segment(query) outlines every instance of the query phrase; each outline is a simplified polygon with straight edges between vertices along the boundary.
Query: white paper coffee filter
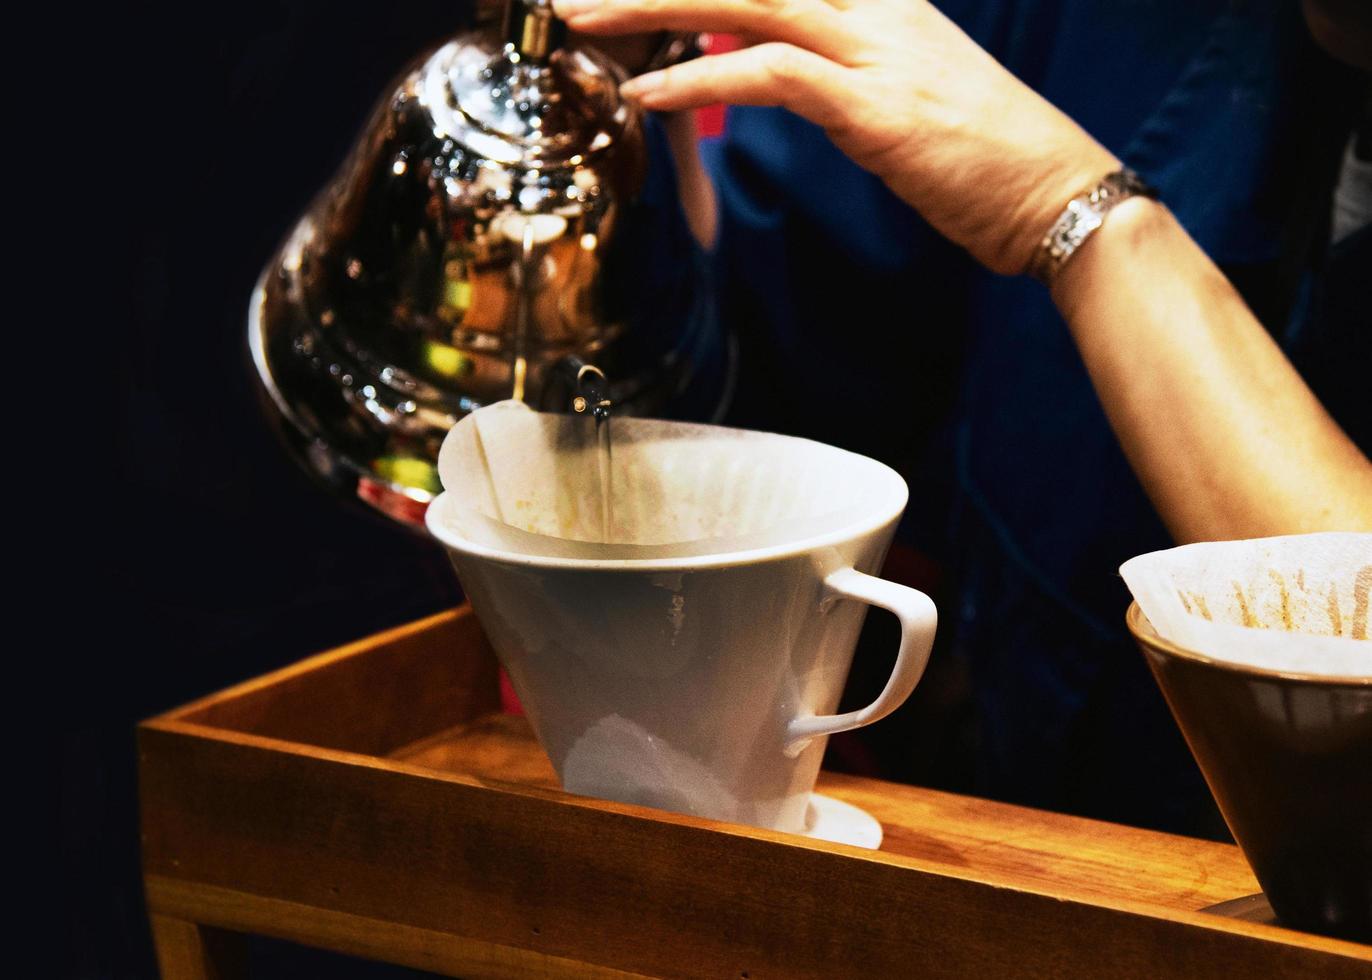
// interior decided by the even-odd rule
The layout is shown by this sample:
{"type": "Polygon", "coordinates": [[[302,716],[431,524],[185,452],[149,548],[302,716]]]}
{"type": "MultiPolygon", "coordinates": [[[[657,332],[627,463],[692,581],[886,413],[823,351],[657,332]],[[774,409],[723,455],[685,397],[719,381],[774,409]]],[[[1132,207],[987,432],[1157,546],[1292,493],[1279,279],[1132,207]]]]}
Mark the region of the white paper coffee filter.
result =
{"type": "Polygon", "coordinates": [[[1268,669],[1337,676],[1372,676],[1372,641],[1369,637],[1369,590],[1372,586],[1372,534],[1332,532],[1228,542],[1198,543],[1139,556],[1125,563],[1119,570],[1146,617],[1164,639],[1214,658],[1268,669]]]}
{"type": "Polygon", "coordinates": [[[638,560],[679,558],[738,552],[768,547],[780,542],[802,540],[846,527],[861,517],[865,511],[858,508],[847,508],[816,518],[799,518],[786,520],[757,533],[654,545],[643,545],[590,542],[528,532],[459,506],[456,498],[444,496],[440,519],[460,532],[465,540],[494,549],[528,555],[593,560],[638,560]]]}
{"type": "Polygon", "coordinates": [[[611,521],[607,538],[603,533],[601,481],[594,421],[583,416],[537,413],[520,402],[502,402],[471,413],[453,428],[440,451],[439,472],[446,491],[438,517],[471,542],[524,554],[604,560],[677,557],[749,550],[838,530],[868,513],[883,484],[871,478],[876,463],[809,440],[713,426],[632,418],[612,419],[611,521]]]}

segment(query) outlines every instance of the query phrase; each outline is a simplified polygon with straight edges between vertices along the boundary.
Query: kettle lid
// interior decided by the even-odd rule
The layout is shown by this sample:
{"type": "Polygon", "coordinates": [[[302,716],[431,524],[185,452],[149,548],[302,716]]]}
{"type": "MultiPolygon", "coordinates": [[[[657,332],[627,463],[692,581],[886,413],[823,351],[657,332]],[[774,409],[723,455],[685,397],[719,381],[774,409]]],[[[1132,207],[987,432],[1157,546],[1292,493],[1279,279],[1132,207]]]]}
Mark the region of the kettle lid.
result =
{"type": "Polygon", "coordinates": [[[482,159],[508,167],[541,170],[575,167],[618,143],[627,128],[633,125],[633,114],[618,92],[621,79],[608,61],[563,46],[566,28],[552,13],[550,0],[510,0],[503,39],[481,34],[456,38],[439,48],[418,71],[416,94],[430,115],[436,136],[451,138],[482,159]]]}

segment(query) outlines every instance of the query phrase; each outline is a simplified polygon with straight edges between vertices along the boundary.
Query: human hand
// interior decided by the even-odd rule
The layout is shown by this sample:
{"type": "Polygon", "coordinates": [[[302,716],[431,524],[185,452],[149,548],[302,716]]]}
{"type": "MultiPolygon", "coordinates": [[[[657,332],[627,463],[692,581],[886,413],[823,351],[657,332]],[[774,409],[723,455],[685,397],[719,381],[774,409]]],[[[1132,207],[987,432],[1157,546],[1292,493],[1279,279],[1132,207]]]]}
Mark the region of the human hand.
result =
{"type": "Polygon", "coordinates": [[[630,80],[623,90],[650,110],[683,110],[721,102],[783,107],[823,127],[838,148],[881,179],[943,234],[997,273],[1025,272],[1041,238],[1069,200],[1121,164],[1071,120],[1014,77],[925,0],[554,0],[554,10],[575,31],[600,37],[668,30],[738,34],[749,46],[730,53],[698,59],[630,80]]]}

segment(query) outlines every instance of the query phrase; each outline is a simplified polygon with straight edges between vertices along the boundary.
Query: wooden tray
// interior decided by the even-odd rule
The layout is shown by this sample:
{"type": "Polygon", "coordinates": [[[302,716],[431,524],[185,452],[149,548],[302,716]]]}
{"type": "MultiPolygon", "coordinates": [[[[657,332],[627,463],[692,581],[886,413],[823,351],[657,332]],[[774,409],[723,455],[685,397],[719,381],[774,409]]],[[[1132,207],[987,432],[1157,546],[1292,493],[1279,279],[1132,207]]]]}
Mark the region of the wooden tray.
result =
{"type": "Polygon", "coordinates": [[[823,773],[820,790],[872,812],[886,828],[880,852],[564,794],[523,719],[499,713],[498,669],[474,618],[464,609],[417,622],[307,660],[146,722],[139,729],[143,860],[147,899],[164,976],[217,976],[232,971],[235,933],[255,932],[338,951],[466,977],[590,976],[827,977],[1037,977],[1372,976],[1372,948],[1199,911],[1258,891],[1237,848],[861,778],[823,773]]]}

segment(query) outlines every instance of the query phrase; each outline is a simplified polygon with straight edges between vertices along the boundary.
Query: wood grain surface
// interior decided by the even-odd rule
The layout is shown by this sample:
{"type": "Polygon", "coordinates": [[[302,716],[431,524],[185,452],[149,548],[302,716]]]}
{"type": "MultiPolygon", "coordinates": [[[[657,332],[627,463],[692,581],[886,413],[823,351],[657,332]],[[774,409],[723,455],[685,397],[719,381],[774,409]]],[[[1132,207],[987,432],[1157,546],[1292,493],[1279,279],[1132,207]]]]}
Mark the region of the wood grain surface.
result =
{"type": "MultiPolygon", "coordinates": [[[[144,869],[150,909],[161,921],[251,931],[460,976],[848,977],[852,976],[1165,977],[1372,977],[1372,948],[1200,912],[1201,907],[1257,889],[1236,848],[868,780],[824,775],[820,789],[874,812],[887,829],[880,852],[564,794],[522,720],[492,714],[497,687],[488,649],[469,614],[445,615],[306,662],[143,724],[139,736],[144,869]]],[[[199,955],[185,931],[173,926],[163,964],[199,955]]]]}
{"type": "Polygon", "coordinates": [[[438,614],[318,655],[179,708],[164,717],[320,747],[335,748],[366,754],[381,754],[467,719],[499,708],[498,668],[493,654],[474,617],[462,610],[438,614]]]}
{"type": "Polygon", "coordinates": [[[190,980],[226,980],[243,975],[247,967],[246,948],[241,933],[225,931],[187,919],[175,918],[165,914],[152,914],[150,918],[159,968],[164,977],[186,978],[190,980]]]}
{"type": "MultiPolygon", "coordinates": [[[[1124,899],[1194,910],[1259,891],[1258,882],[1237,847],[1153,832],[894,783],[823,772],[816,790],[867,810],[883,824],[882,851],[991,874],[1000,872],[1018,881],[1051,889],[1070,879],[1075,893],[1107,900],[1124,899]]],[[[557,776],[524,717],[493,713],[395,751],[392,757],[418,766],[556,790],[557,776]]]]}

